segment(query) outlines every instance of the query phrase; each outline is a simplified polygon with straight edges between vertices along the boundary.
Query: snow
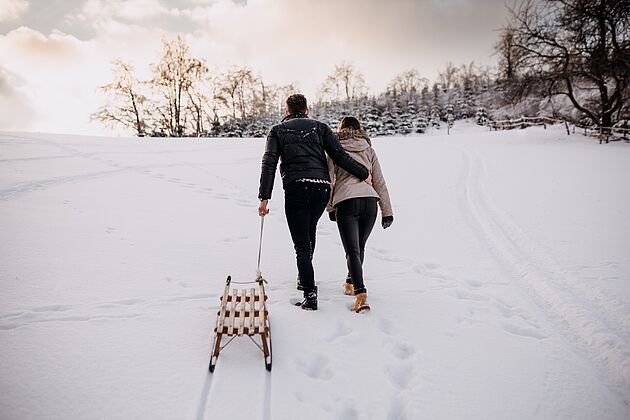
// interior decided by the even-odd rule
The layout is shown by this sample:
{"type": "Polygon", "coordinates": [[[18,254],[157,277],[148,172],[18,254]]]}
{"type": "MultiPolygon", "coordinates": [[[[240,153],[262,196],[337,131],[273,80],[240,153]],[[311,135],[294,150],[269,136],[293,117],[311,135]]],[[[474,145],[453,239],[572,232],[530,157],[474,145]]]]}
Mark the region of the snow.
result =
{"type": "Polygon", "coordinates": [[[247,339],[236,340],[220,354],[215,374],[207,374],[212,331],[226,275],[239,282],[255,279],[259,227],[256,199],[263,142],[259,139],[127,139],[7,132],[0,134],[0,283],[0,418],[5,419],[392,419],[630,419],[630,202],[625,181],[630,173],[630,147],[621,142],[602,145],[579,134],[568,136],[562,127],[497,132],[457,122],[449,137],[443,129],[416,137],[378,138],[374,140],[392,197],[396,221],[389,230],[376,229],[369,240],[365,266],[371,313],[357,315],[348,310],[353,298],[342,295],[345,262],[336,227],[324,217],[320,223],[315,261],[321,310],[309,313],[289,306],[289,299],[297,297],[293,251],[283,213],[282,188],[277,181],[264,229],[262,272],[267,279],[273,347],[273,371],[266,373],[261,352],[247,339]]]}

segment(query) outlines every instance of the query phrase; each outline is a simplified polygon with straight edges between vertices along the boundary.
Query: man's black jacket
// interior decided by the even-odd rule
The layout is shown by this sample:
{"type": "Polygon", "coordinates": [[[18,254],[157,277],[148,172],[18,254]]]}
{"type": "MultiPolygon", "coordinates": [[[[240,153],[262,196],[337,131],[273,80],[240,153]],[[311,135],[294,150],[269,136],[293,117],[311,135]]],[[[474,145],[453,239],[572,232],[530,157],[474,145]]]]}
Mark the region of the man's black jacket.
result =
{"type": "Polygon", "coordinates": [[[272,127],[267,138],[265,152],[263,156],[259,193],[259,199],[270,199],[271,197],[278,160],[281,159],[280,170],[284,189],[290,183],[303,178],[330,180],[326,157],[327,152],[334,163],[347,171],[361,180],[367,179],[369,175],[367,168],[348,155],[342,147],[337,137],[332,131],[328,125],[308,117],[304,114],[295,114],[287,117],[280,123],[272,127]]]}

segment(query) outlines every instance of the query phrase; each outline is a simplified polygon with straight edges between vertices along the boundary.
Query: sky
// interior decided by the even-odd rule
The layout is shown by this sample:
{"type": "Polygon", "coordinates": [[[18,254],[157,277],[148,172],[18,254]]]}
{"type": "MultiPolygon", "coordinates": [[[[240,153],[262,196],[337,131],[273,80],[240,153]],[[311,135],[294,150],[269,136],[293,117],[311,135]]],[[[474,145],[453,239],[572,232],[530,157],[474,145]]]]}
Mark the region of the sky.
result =
{"type": "Polygon", "coordinates": [[[111,80],[111,61],[119,58],[134,64],[140,77],[148,77],[151,65],[159,58],[162,38],[183,34],[196,58],[204,58],[212,69],[220,71],[234,65],[248,65],[268,83],[295,83],[306,96],[314,99],[318,86],[340,61],[352,62],[362,73],[372,93],[381,92],[395,75],[410,69],[417,69],[422,76],[434,81],[447,62],[461,64],[473,61],[482,65],[494,65],[496,61],[492,48],[509,14],[504,0],[158,0],[0,0],[0,130],[11,130],[87,134],[112,134],[107,128],[89,118],[104,100],[97,88],[111,80]]]}

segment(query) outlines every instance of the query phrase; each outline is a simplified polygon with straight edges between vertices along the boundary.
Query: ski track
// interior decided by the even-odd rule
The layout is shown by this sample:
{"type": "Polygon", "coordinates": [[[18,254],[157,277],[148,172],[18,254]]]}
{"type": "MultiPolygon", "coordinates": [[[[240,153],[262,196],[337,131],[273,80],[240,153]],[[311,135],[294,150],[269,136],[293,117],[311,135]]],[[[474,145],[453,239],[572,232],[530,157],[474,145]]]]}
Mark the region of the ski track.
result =
{"type": "MultiPolygon", "coordinates": [[[[574,339],[587,349],[591,359],[606,368],[614,384],[622,389],[621,393],[627,405],[630,386],[630,347],[620,336],[620,330],[616,327],[610,327],[601,314],[583,305],[583,296],[577,296],[565,287],[562,287],[554,281],[564,272],[555,264],[551,266],[551,257],[539,259],[540,250],[526,238],[513,222],[508,222],[506,214],[501,214],[491,202],[482,187],[481,176],[483,170],[481,160],[474,152],[464,150],[465,165],[462,196],[465,206],[471,211],[469,221],[481,240],[486,243],[497,262],[509,272],[517,283],[522,286],[538,305],[553,319],[559,320],[574,339]]],[[[510,327],[508,331],[530,335],[532,331],[522,331],[510,327]]],[[[564,277],[561,281],[566,284],[574,283],[564,277]]]]}
{"type": "MultiPolygon", "coordinates": [[[[553,258],[552,254],[534,241],[498,207],[490,195],[483,190],[483,195],[486,199],[486,204],[502,232],[520,252],[524,256],[536,266],[541,268],[546,274],[548,279],[564,292],[570,293],[572,297],[586,307],[593,305],[592,311],[599,315],[601,321],[617,335],[630,345],[630,318],[618,315],[624,313],[624,308],[630,307],[629,303],[613,296],[604,296],[600,289],[586,287],[584,282],[578,281],[553,258]]],[[[474,153],[474,159],[479,162],[482,170],[481,176],[484,180],[488,178],[485,161],[474,153]]],[[[484,182],[479,182],[479,188],[484,189],[484,182]]]]}

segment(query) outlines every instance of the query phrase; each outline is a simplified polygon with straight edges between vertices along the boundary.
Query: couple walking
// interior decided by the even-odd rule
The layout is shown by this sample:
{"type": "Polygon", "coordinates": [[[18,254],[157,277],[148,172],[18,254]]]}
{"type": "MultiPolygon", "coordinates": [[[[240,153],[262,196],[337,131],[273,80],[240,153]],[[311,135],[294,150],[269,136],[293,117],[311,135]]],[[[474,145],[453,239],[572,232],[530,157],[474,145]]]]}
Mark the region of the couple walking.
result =
{"type": "Polygon", "coordinates": [[[348,274],[344,287],[344,293],[355,296],[354,312],[369,310],[362,269],[365,245],[375,223],[377,215],[377,204],[381,208],[383,228],[388,228],[394,220],[388,192],[378,159],[368,136],[355,117],[343,117],[336,135],[328,125],[308,117],[307,99],[302,94],[293,94],[286,99],[285,118],[271,129],[268,136],[262,162],[259,195],[260,203],[258,211],[260,216],[268,215],[267,205],[272,193],[276,169],[279,161],[285,197],[285,214],[295,249],[298,273],[298,290],[303,290],[304,300],[298,304],[302,309],[317,310],[317,289],[312,262],[316,239],[316,226],[324,210],[328,210],[330,219],[337,224],[346,255],[348,274]]]}

